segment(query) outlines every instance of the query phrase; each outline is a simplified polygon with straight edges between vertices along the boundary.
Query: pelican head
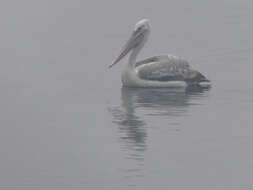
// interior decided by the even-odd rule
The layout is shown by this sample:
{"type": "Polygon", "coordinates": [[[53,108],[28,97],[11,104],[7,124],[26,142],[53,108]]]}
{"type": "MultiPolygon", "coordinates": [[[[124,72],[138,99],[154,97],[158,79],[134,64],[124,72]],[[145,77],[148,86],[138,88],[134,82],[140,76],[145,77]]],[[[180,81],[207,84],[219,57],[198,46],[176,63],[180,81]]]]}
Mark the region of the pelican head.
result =
{"type": "Polygon", "coordinates": [[[136,24],[134,28],[134,31],[137,31],[139,29],[145,30],[143,29],[148,30],[150,30],[150,23],[148,19],[143,19],[138,22],[136,24]]]}
{"type": "Polygon", "coordinates": [[[141,43],[143,45],[147,40],[148,36],[150,32],[150,27],[149,20],[147,19],[143,19],[136,23],[136,24],[133,31],[131,36],[127,42],[123,47],[119,55],[112,64],[109,65],[109,69],[110,68],[117,63],[124,57],[133,49],[137,47],[140,47],[141,43]]]}

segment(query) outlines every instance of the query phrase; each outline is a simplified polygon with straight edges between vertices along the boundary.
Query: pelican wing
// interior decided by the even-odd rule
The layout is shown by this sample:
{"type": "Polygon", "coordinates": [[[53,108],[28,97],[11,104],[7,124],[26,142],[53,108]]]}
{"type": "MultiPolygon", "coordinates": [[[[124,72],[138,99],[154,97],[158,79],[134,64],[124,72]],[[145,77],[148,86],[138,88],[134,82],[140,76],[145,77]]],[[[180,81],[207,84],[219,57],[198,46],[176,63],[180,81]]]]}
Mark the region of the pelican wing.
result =
{"type": "Polygon", "coordinates": [[[161,81],[184,81],[192,83],[197,82],[205,81],[206,79],[204,76],[197,71],[191,68],[188,62],[185,60],[181,58],[173,56],[161,55],[163,56],[157,56],[153,57],[137,62],[136,67],[137,72],[139,77],[144,80],[161,81]]]}
{"type": "Polygon", "coordinates": [[[136,64],[136,68],[138,72],[138,76],[142,79],[146,80],[167,81],[179,80],[183,81],[187,76],[190,72],[190,67],[187,61],[184,60],[180,58],[173,56],[156,56],[144,60],[139,62],[136,64]]]}

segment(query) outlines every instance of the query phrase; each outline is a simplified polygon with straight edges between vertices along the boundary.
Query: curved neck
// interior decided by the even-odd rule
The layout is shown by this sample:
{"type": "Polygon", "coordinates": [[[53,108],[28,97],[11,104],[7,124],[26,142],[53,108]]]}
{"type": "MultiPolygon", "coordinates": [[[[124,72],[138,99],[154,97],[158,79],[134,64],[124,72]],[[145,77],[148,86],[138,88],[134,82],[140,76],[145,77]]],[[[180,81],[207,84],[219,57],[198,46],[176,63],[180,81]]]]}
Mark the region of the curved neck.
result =
{"type": "Polygon", "coordinates": [[[139,53],[143,47],[147,40],[148,36],[147,34],[146,36],[143,40],[143,41],[140,42],[137,46],[133,48],[129,58],[129,63],[128,63],[131,67],[135,67],[136,64],[136,60],[139,53]]]}

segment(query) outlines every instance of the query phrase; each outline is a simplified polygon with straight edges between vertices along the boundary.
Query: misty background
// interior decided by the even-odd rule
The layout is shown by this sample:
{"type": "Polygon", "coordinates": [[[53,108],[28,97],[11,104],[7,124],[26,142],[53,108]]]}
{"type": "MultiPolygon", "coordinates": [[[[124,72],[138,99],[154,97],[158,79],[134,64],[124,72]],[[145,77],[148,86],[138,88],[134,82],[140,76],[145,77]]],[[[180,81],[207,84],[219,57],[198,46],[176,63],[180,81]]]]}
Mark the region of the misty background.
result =
{"type": "Polygon", "coordinates": [[[164,188],[177,189],[252,189],[253,162],[252,145],[252,118],[253,104],[252,65],[253,55],[252,32],[253,2],[249,0],[208,0],[131,1],[61,0],[43,1],[35,0],[11,1],[1,0],[0,5],[0,139],[0,188],[25,190],[42,189],[144,189],[164,188]],[[120,73],[128,59],[123,60],[109,71],[107,67],[113,60],[131,33],[136,22],[143,18],[151,19],[151,36],[138,59],[160,54],[171,54],[183,57],[212,81],[212,88],[203,90],[196,89],[184,92],[174,92],[167,89],[126,89],[121,87],[120,73]]]}

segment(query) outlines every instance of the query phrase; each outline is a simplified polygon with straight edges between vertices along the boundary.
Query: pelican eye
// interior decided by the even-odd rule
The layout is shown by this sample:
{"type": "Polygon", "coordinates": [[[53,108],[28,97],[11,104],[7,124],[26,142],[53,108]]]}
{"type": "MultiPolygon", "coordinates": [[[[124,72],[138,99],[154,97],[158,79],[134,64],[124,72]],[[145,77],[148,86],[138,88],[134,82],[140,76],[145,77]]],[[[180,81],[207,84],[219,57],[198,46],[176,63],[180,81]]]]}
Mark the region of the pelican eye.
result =
{"type": "Polygon", "coordinates": [[[141,26],[137,28],[137,31],[139,31],[143,28],[141,26]]]}

